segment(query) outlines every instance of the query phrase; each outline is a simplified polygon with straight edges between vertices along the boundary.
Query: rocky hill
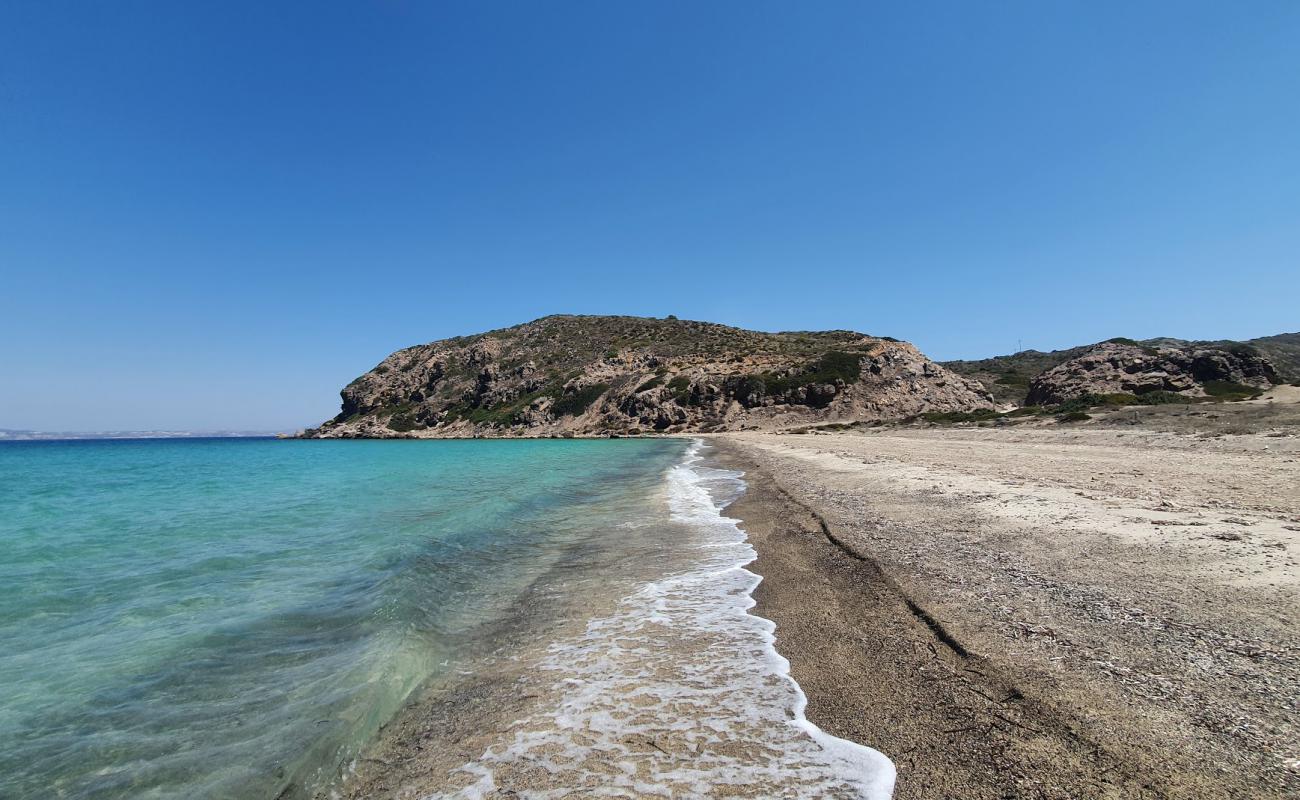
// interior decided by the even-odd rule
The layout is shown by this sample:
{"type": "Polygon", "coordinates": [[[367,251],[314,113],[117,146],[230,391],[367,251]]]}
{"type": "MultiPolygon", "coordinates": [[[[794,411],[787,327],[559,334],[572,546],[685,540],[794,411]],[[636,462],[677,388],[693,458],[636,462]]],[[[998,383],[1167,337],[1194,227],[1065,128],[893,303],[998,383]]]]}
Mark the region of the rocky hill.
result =
{"type": "Polygon", "coordinates": [[[397,351],[343,389],[340,415],[303,435],[312,438],[359,437],[467,437],[570,436],[759,429],[820,422],[895,418],[931,411],[969,411],[992,408],[992,397],[977,383],[945,370],[905,342],[847,331],[763,333],[703,322],[612,316],[551,316],[518,326],[472,336],[452,338],[397,351]]]}
{"type": "Polygon", "coordinates": [[[1288,381],[1300,380],[1300,332],[1295,333],[1285,333],[1242,341],[1226,340],[1194,341],[1165,338],[1145,340],[1141,343],[1159,347],[1233,349],[1245,344],[1265,357],[1273,364],[1281,377],[1288,381]]]}
{"type": "Polygon", "coordinates": [[[1026,398],[1028,405],[1052,405],[1087,396],[1120,394],[1142,396],[1158,392],[1192,397],[1248,395],[1269,388],[1281,380],[1273,364],[1250,346],[1221,348],[1192,346],[1176,348],[1113,341],[1099,344],[1035,377],[1030,384],[1026,398]]]}
{"type": "Polygon", "coordinates": [[[1164,349],[1242,351],[1243,345],[1270,360],[1281,380],[1300,380],[1300,333],[1288,333],[1242,341],[1225,340],[1207,341],[1193,341],[1164,337],[1139,341],[1117,338],[1101,343],[1048,352],[1029,350],[1008,355],[976,360],[963,360],[940,362],[944,367],[981,383],[992,393],[999,404],[1024,404],[1032,381],[1044,372],[1081,356],[1102,344],[1127,344],[1164,349]]]}

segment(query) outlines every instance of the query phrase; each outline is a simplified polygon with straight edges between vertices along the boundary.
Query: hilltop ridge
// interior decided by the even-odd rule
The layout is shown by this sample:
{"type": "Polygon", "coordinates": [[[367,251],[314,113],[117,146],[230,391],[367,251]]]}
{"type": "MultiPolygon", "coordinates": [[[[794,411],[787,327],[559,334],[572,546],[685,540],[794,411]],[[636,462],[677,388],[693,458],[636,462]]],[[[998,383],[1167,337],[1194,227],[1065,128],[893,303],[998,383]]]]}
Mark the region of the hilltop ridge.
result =
{"type": "Polygon", "coordinates": [[[303,435],[312,438],[363,437],[394,438],[573,436],[762,429],[824,421],[884,419],[929,411],[970,411],[992,407],[992,397],[979,384],[941,368],[911,345],[892,338],[845,331],[766,333],[699,321],[618,316],[555,315],[507,328],[400,349],[341,390],[342,408],[338,416],[303,435]]]}
{"type": "Polygon", "coordinates": [[[1279,380],[1295,381],[1300,378],[1300,332],[1279,334],[1241,341],[1229,340],[1191,340],[1163,337],[1135,341],[1122,337],[1060,350],[1046,352],[1030,349],[1011,354],[980,359],[943,361],[939,363],[945,368],[979,382],[989,390],[1000,404],[1009,403],[1019,405],[1025,403],[1031,384],[1036,378],[1053,369],[1084,356],[1104,345],[1118,344],[1141,348],[1191,353],[1199,351],[1217,351],[1254,354],[1266,358],[1274,367],[1279,380]]]}

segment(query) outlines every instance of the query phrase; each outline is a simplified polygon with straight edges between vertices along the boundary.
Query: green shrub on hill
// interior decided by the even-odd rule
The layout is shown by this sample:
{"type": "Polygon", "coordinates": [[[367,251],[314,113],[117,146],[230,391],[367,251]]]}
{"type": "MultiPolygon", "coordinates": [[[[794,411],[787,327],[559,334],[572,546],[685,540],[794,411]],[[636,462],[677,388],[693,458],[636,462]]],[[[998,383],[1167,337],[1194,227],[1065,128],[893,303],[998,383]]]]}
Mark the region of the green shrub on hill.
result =
{"type": "Polygon", "coordinates": [[[1137,404],[1144,405],[1183,404],[1193,403],[1195,399],[1183,395],[1178,393],[1161,390],[1157,390],[1138,395],[1137,404]]]}
{"type": "Polygon", "coordinates": [[[676,402],[681,405],[685,405],[689,397],[690,378],[684,376],[678,375],[669,380],[667,384],[667,388],[676,402]]]}
{"type": "Polygon", "coordinates": [[[563,416],[577,416],[583,413],[601,396],[610,388],[609,384],[603,383],[597,383],[582,388],[571,394],[562,395],[556,399],[551,407],[551,411],[556,417],[563,416]]]}
{"type": "Polygon", "coordinates": [[[1052,408],[1050,413],[1068,413],[1102,407],[1120,407],[1137,404],[1141,401],[1137,396],[1125,393],[1109,393],[1105,394],[1088,394],[1068,400],[1052,408]]]}
{"type": "Polygon", "coordinates": [[[663,385],[664,381],[662,375],[657,375],[638,386],[634,391],[634,393],[639,393],[653,389],[663,385]]]}
{"type": "Polygon", "coordinates": [[[1016,417],[1035,416],[1043,413],[1043,407],[1037,405],[1021,406],[1003,415],[1007,417],[1016,417]]]}
{"type": "Polygon", "coordinates": [[[1061,414],[1088,410],[1100,404],[1099,396],[1090,394],[1068,400],[1057,405],[1051,411],[1052,413],[1061,414]]]}
{"type": "Polygon", "coordinates": [[[770,395],[781,395],[798,388],[815,384],[833,384],[841,381],[846,384],[856,382],[861,374],[861,354],[839,351],[827,351],[815,362],[802,370],[788,375],[779,375],[771,373],[760,373],[755,375],[745,376],[745,386],[770,395]]]}
{"type": "Polygon", "coordinates": [[[544,396],[554,396],[560,392],[558,385],[552,384],[540,389],[520,396],[514,399],[491,406],[483,407],[475,407],[464,404],[454,405],[446,409],[446,416],[443,421],[448,423],[463,420],[479,425],[487,425],[495,427],[507,427],[524,422],[524,410],[537,399],[544,396]]]}
{"type": "Polygon", "coordinates": [[[403,412],[395,414],[388,419],[387,428],[396,432],[407,432],[424,427],[408,413],[403,412]]]}
{"type": "Polygon", "coordinates": [[[1127,337],[1115,337],[1104,341],[1106,343],[1119,344],[1131,346],[1139,348],[1147,355],[1157,355],[1160,351],[1155,347],[1137,341],[1127,337]]]}
{"type": "Polygon", "coordinates": [[[934,412],[925,412],[920,415],[925,421],[934,423],[945,424],[975,422],[990,420],[998,418],[1002,415],[991,409],[978,409],[970,412],[956,411],[934,412]]]}
{"type": "Polygon", "coordinates": [[[1204,382],[1203,387],[1207,395],[1221,401],[1237,401],[1255,399],[1263,394],[1263,390],[1250,386],[1230,381],[1216,380],[1204,382]]]}

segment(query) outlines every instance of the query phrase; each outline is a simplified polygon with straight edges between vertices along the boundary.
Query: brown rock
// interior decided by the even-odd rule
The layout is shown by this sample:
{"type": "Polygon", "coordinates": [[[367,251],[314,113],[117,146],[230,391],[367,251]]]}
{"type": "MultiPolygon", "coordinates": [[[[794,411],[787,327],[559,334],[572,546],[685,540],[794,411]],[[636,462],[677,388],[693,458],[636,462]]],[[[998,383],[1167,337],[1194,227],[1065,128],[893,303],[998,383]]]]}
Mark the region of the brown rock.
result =
{"type": "Polygon", "coordinates": [[[397,351],[343,389],[340,415],[304,435],[319,438],[352,437],[599,436],[636,430],[683,431],[772,428],[826,421],[868,420],[906,416],[926,411],[966,411],[992,407],[991,397],[977,382],[960,377],[929,360],[910,344],[848,331],[765,333],[700,322],[623,317],[554,316],[499,331],[444,340],[397,351]]]}
{"type": "Polygon", "coordinates": [[[1268,388],[1279,380],[1276,370],[1265,357],[1246,348],[1227,350],[1207,348],[1159,348],[1116,342],[1107,342],[1096,345],[1084,353],[1042,373],[1031,382],[1026,402],[1032,405],[1056,404],[1088,394],[1126,393],[1139,395],[1155,391],[1175,392],[1192,397],[1205,395],[1204,384],[1210,381],[1225,381],[1261,389],[1268,388]]]}

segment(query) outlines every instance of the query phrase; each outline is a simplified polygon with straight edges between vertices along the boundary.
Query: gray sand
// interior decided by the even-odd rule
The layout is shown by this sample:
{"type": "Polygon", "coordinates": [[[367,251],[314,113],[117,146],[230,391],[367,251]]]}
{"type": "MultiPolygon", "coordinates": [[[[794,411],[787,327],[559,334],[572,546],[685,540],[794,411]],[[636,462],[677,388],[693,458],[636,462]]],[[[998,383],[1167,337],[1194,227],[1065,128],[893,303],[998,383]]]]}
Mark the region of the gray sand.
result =
{"type": "Polygon", "coordinates": [[[778,645],[810,699],[809,717],[832,733],[870,744],[896,759],[898,798],[1285,797],[1300,792],[1296,707],[1300,686],[1297,553],[1300,549],[1300,441],[1291,435],[1221,437],[1039,428],[1035,429],[893,430],[805,435],[729,434],[713,440],[746,475],[752,490],[728,512],[741,518],[761,556],[752,568],[764,576],[757,612],[777,622],[778,645]]]}

